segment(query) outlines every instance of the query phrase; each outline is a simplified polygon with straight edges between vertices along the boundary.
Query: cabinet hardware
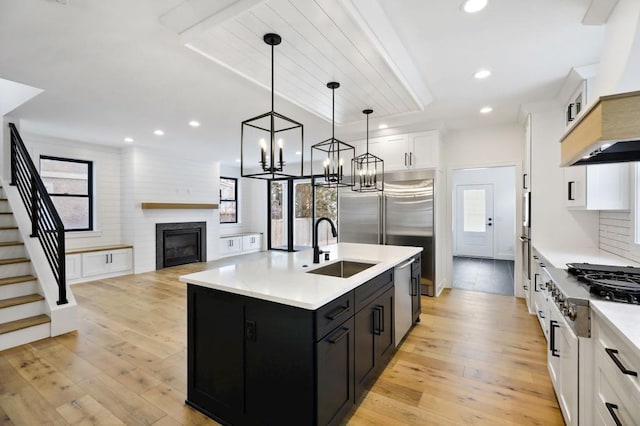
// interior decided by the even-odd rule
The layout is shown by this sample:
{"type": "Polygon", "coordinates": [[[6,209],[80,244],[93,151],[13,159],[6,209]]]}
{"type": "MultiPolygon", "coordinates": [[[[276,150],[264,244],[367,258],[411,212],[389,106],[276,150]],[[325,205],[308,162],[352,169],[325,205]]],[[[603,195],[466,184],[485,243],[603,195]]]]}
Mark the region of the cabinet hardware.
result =
{"type": "Polygon", "coordinates": [[[529,174],[525,173],[523,175],[523,189],[528,189],[526,183],[526,179],[528,175],[529,174]]]}
{"type": "Polygon", "coordinates": [[[404,165],[407,166],[407,154],[405,151],[404,156],[404,165]]]}
{"type": "Polygon", "coordinates": [[[349,333],[350,329],[346,327],[342,327],[338,330],[330,337],[327,340],[329,343],[334,344],[341,340],[344,337],[349,333]]]}
{"type": "Polygon", "coordinates": [[[255,342],[257,339],[257,334],[256,325],[255,321],[251,321],[247,320],[245,322],[245,336],[246,340],[255,342]]]}
{"type": "Polygon", "coordinates": [[[379,328],[380,332],[384,332],[384,306],[380,305],[377,305],[376,308],[378,310],[379,316],[379,328]]]}
{"type": "Polygon", "coordinates": [[[534,275],[534,291],[536,292],[540,292],[539,288],[538,290],[537,280],[540,274],[536,273],[534,275]]]}
{"type": "Polygon", "coordinates": [[[575,200],[573,192],[573,187],[575,183],[575,181],[569,181],[568,184],[568,201],[573,201],[575,200]]]}
{"type": "Polygon", "coordinates": [[[540,310],[539,309],[538,314],[541,319],[545,319],[545,317],[543,313],[544,312],[540,310]]]}
{"type": "Polygon", "coordinates": [[[106,257],[105,263],[107,263],[108,265],[109,261],[109,255],[107,254],[105,254],[105,259],[106,257]]]}
{"type": "Polygon", "coordinates": [[[629,375],[637,377],[638,373],[635,371],[627,369],[618,358],[618,357],[615,355],[619,353],[619,351],[615,349],[605,348],[606,352],[620,370],[620,371],[626,375],[629,375]]]}
{"type": "Polygon", "coordinates": [[[332,321],[339,317],[345,313],[349,311],[349,306],[348,304],[345,306],[340,306],[331,312],[326,314],[325,318],[330,320],[332,321]]]}
{"type": "Polygon", "coordinates": [[[618,409],[618,405],[612,403],[606,402],[605,401],[605,405],[616,425],[617,426],[623,426],[622,422],[619,419],[615,411],[613,411],[618,409]]]}
{"type": "Polygon", "coordinates": [[[528,290],[528,286],[527,285],[523,285],[523,289],[526,290],[528,290]]]}
{"type": "Polygon", "coordinates": [[[413,163],[412,156],[412,152],[410,152],[409,155],[409,165],[411,166],[413,163]]]}
{"type": "Polygon", "coordinates": [[[379,306],[376,306],[372,308],[372,328],[373,334],[377,335],[381,335],[380,322],[381,319],[379,313],[379,306]]]}
{"type": "Polygon", "coordinates": [[[557,321],[551,319],[550,324],[551,329],[550,342],[550,349],[552,356],[556,357],[560,357],[559,351],[556,350],[555,345],[555,329],[560,327],[557,321]]]}

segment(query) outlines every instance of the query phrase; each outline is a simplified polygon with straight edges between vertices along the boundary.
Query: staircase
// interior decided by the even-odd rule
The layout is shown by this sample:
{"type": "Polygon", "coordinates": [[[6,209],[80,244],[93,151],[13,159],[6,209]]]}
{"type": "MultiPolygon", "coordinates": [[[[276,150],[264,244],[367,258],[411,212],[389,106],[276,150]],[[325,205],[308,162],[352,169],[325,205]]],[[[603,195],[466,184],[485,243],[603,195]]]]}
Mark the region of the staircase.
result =
{"type": "Polygon", "coordinates": [[[50,317],[45,314],[47,307],[44,297],[39,293],[40,289],[37,278],[33,275],[33,271],[30,260],[27,256],[24,244],[20,239],[19,231],[5,195],[4,190],[0,186],[0,351],[12,347],[51,336],[50,317]]]}

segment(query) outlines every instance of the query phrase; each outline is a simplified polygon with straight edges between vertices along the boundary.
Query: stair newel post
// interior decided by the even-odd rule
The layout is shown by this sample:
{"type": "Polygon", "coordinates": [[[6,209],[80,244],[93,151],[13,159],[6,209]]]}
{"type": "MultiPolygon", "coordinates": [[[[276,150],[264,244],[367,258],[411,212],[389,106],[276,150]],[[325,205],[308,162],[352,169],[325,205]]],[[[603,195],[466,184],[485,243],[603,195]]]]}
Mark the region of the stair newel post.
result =
{"type": "Polygon", "coordinates": [[[57,301],[57,305],[60,305],[68,303],[66,296],[66,273],[65,250],[65,243],[64,230],[58,230],[58,257],[59,261],[58,270],[59,277],[58,278],[59,300],[57,301]]]}
{"type": "Polygon", "coordinates": [[[16,159],[16,152],[17,148],[15,138],[13,134],[11,134],[11,147],[10,151],[11,167],[11,178],[10,185],[15,187],[16,183],[17,168],[16,159]]]}
{"type": "Polygon", "coordinates": [[[31,224],[32,226],[31,237],[38,237],[38,197],[36,177],[37,176],[33,175],[31,177],[31,224]]]}

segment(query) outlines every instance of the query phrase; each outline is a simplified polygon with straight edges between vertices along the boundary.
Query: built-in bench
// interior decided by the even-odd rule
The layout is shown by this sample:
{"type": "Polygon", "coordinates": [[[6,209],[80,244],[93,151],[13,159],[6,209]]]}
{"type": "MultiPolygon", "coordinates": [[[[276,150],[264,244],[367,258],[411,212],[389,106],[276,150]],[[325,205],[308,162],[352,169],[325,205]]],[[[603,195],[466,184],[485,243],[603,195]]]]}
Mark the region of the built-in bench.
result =
{"type": "Polygon", "coordinates": [[[68,284],[72,284],[133,273],[133,246],[124,244],[110,245],[70,249],[65,252],[66,264],[66,276],[68,284]]]}

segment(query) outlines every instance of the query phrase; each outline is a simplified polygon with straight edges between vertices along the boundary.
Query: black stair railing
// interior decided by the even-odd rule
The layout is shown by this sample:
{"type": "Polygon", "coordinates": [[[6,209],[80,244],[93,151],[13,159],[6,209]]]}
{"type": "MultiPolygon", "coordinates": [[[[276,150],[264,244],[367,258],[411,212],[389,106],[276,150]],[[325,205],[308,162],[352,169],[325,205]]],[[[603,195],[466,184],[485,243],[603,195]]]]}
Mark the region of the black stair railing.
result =
{"type": "Polygon", "coordinates": [[[68,303],[66,295],[65,245],[64,225],[24,144],[15,125],[10,122],[11,144],[11,180],[10,185],[17,186],[20,196],[28,212],[31,222],[31,237],[38,237],[57,283],[58,287],[58,305],[68,303]]]}

